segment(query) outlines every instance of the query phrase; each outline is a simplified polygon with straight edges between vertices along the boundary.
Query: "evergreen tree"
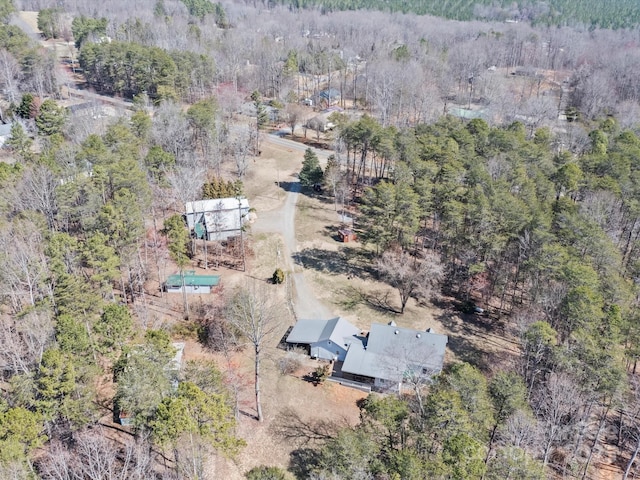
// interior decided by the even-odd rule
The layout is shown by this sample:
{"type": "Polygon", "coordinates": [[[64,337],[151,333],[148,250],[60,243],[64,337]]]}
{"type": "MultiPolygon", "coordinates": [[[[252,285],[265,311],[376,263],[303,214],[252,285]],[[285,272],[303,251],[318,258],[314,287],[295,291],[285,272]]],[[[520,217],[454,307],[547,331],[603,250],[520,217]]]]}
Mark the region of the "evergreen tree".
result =
{"type": "Polygon", "coordinates": [[[312,186],[321,183],[323,177],[323,173],[317,156],[311,148],[307,148],[305,152],[301,170],[299,174],[300,183],[304,186],[312,186]]]}

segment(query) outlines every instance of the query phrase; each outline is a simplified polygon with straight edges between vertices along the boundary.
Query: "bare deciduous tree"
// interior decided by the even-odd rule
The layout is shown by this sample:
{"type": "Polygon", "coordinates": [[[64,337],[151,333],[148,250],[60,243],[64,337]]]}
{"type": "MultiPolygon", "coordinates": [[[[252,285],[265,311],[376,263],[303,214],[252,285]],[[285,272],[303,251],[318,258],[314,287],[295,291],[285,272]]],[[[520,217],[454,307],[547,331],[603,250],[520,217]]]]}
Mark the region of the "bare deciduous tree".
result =
{"type": "Polygon", "coordinates": [[[152,466],[151,445],[148,439],[143,435],[136,439],[128,442],[123,447],[117,442],[108,438],[105,431],[101,429],[97,431],[86,429],[74,435],[73,443],[53,442],[47,452],[40,460],[39,466],[43,480],[70,480],[81,479],[104,480],[142,480],[154,477],[152,466]]]}
{"type": "Polygon", "coordinates": [[[377,262],[377,268],[382,278],[397,290],[400,296],[401,307],[399,313],[403,313],[409,298],[414,297],[422,299],[428,299],[441,277],[443,270],[439,259],[435,253],[429,253],[423,260],[419,260],[408,253],[400,250],[387,250],[377,262]]]}
{"type": "Polygon", "coordinates": [[[7,98],[10,103],[17,103],[19,90],[18,90],[21,74],[20,66],[16,59],[6,50],[2,49],[0,52],[0,83],[7,98]]]}
{"type": "Polygon", "coordinates": [[[284,113],[286,123],[290,127],[292,136],[295,136],[295,129],[296,125],[302,121],[304,113],[304,108],[297,104],[291,103],[286,105],[284,113]]]}
{"type": "Polygon", "coordinates": [[[265,285],[259,285],[255,281],[246,283],[243,287],[236,290],[229,301],[227,308],[227,319],[233,326],[239,330],[253,348],[254,360],[255,394],[257,418],[261,423],[263,419],[261,400],[260,380],[262,355],[265,344],[272,336],[277,328],[280,316],[276,300],[273,293],[268,291],[265,285]]]}

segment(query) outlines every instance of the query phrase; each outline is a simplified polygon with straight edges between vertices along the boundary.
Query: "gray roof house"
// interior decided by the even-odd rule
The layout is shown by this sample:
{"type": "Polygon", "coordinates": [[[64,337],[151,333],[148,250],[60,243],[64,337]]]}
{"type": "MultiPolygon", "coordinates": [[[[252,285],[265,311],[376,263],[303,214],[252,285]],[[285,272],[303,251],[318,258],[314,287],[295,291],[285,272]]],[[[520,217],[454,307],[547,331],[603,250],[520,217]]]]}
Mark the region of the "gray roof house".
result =
{"type": "Polygon", "coordinates": [[[340,91],[334,88],[330,88],[322,91],[318,93],[317,98],[318,96],[318,103],[322,103],[328,106],[334,105],[340,101],[341,97],[340,91]]]}
{"type": "Polygon", "coordinates": [[[241,226],[248,222],[249,204],[247,198],[239,198],[230,197],[226,198],[201,200],[185,203],[185,215],[189,229],[194,232],[198,238],[202,238],[206,234],[206,240],[225,240],[229,237],[239,235],[241,226]]]}
{"type": "Polygon", "coordinates": [[[286,339],[288,344],[308,345],[311,357],[342,362],[338,375],[348,383],[355,382],[379,391],[400,391],[404,383],[420,382],[425,381],[442,370],[448,337],[428,330],[422,331],[399,327],[392,321],[388,325],[372,324],[369,334],[365,337],[359,335],[359,330],[341,317],[328,320],[299,320],[286,339]]]}
{"type": "Polygon", "coordinates": [[[448,336],[434,333],[430,330],[422,331],[398,327],[392,321],[389,325],[373,324],[365,342],[358,344],[352,344],[348,351],[341,369],[343,377],[364,383],[371,384],[375,389],[397,391],[401,389],[403,383],[424,380],[442,371],[448,336]]]}
{"type": "Polygon", "coordinates": [[[328,320],[299,320],[293,328],[287,337],[286,342],[290,344],[299,345],[309,345],[309,352],[311,357],[320,359],[344,361],[349,346],[354,343],[361,343],[361,339],[357,336],[360,332],[360,330],[345,320],[339,317],[328,320]]]}

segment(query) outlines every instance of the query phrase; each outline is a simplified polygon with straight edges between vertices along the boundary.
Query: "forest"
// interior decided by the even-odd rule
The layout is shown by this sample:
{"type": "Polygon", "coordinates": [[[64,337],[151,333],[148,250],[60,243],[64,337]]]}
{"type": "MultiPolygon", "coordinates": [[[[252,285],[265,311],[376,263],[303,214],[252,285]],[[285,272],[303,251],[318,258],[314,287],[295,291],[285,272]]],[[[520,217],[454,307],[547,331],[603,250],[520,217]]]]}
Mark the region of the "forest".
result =
{"type": "Polygon", "coordinates": [[[341,10],[359,10],[366,9],[429,15],[460,21],[480,20],[523,21],[538,25],[565,25],[592,28],[608,28],[615,29],[636,27],[640,20],[640,9],[635,1],[627,0],[617,0],[605,3],[595,1],[587,2],[575,2],[564,0],[513,2],[504,0],[500,1],[404,1],[400,2],[373,0],[332,0],[319,2],[312,0],[281,0],[280,3],[295,9],[308,8],[320,8],[326,12],[341,10]]]}
{"type": "MultiPolygon", "coordinates": [[[[243,466],[240,479],[454,479],[635,478],[640,470],[640,384],[637,367],[640,351],[640,115],[638,5],[634,2],[402,2],[263,2],[191,0],[92,1],[88,0],[0,0],[0,121],[10,128],[0,156],[0,479],[218,479],[212,460],[243,466]],[[460,351],[435,379],[414,381],[408,394],[369,395],[357,402],[358,423],[337,425],[284,410],[263,412],[266,369],[277,352],[278,331],[294,320],[283,311],[285,286],[240,283],[210,303],[178,301],[178,323],[163,322],[153,315],[154,302],[168,300],[158,287],[170,271],[185,272],[199,265],[202,243],[190,237],[182,216],[185,204],[198,198],[237,197],[271,187],[257,175],[271,131],[331,150],[325,163],[309,148],[295,164],[302,195],[350,213],[361,246],[349,253],[364,265],[348,274],[387,285],[396,294],[386,312],[401,323],[408,309],[449,302],[468,321],[487,321],[496,334],[514,341],[515,353],[489,358],[460,351]],[[285,444],[289,458],[262,465],[239,459],[254,439],[242,434],[267,423],[269,437],[285,444]],[[322,92],[337,91],[328,132],[306,121],[321,113],[322,92]],[[209,353],[173,368],[186,339],[209,353]],[[233,370],[237,352],[250,356],[251,380],[243,383],[233,370]],[[29,32],[19,11],[36,11],[40,38],[29,32]],[[242,391],[249,391],[256,417],[241,413],[242,391]]],[[[237,246],[213,242],[204,251],[216,263],[232,257],[234,269],[251,276],[259,236],[248,231],[237,246]]],[[[275,269],[273,284],[284,283],[290,272],[275,269]]]]}

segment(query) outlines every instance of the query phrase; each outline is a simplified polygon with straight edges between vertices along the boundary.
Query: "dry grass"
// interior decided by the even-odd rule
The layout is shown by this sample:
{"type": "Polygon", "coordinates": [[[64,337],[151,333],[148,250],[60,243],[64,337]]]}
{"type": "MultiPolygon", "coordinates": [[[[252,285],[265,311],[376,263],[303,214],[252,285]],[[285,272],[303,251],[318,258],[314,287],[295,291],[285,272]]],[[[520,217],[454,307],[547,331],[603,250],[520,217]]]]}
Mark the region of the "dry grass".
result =
{"type": "MultiPolygon", "coordinates": [[[[393,320],[402,326],[419,329],[432,328],[451,337],[446,361],[469,360],[479,365],[495,363],[496,358],[509,354],[515,348],[508,338],[500,335],[483,319],[463,316],[453,311],[449,302],[444,301],[441,306],[418,304],[411,299],[403,316],[384,308],[385,303],[398,307],[397,292],[376,279],[371,267],[370,253],[358,243],[342,244],[334,237],[341,222],[331,199],[323,199],[304,192],[300,195],[296,217],[296,234],[297,242],[296,271],[303,271],[316,296],[336,315],[341,315],[365,331],[374,322],[385,323],[393,320]]],[[[319,365],[315,361],[305,358],[300,369],[292,375],[280,374],[279,362],[287,353],[276,346],[295,319],[286,307],[289,293],[286,285],[270,287],[283,307],[276,333],[266,347],[262,374],[264,423],[255,421],[255,402],[253,388],[253,359],[249,352],[235,356],[230,363],[189,339],[185,351],[185,359],[215,359],[223,370],[231,366],[234,381],[240,384],[240,409],[243,413],[239,418],[238,433],[248,444],[235,460],[215,459],[215,478],[241,479],[250,468],[261,465],[289,466],[292,453],[301,446],[301,440],[283,436],[281,432],[334,432],[343,426],[356,424],[360,415],[355,402],[364,396],[362,392],[328,382],[317,387],[303,379],[319,365]]],[[[251,163],[245,180],[245,192],[258,216],[268,215],[280,207],[286,196],[286,191],[278,186],[278,181],[293,181],[301,165],[302,153],[263,142],[262,157],[251,163]]],[[[206,272],[222,274],[223,289],[227,291],[250,278],[266,282],[277,266],[285,266],[285,261],[276,255],[283,242],[281,235],[249,231],[247,237],[250,250],[247,272],[222,268],[206,272]]],[[[153,297],[153,303],[167,306],[152,311],[153,323],[165,325],[182,321],[180,317],[182,296],[174,294],[163,298],[153,297]]],[[[233,167],[227,165],[226,177],[233,178],[233,167]]],[[[191,297],[192,302],[209,301],[213,299],[191,297]]],[[[156,279],[149,289],[158,288],[156,279]]],[[[168,274],[172,267],[170,261],[166,268],[168,274]]]]}

